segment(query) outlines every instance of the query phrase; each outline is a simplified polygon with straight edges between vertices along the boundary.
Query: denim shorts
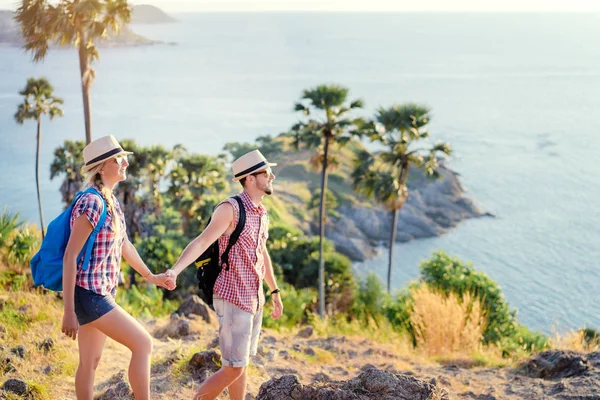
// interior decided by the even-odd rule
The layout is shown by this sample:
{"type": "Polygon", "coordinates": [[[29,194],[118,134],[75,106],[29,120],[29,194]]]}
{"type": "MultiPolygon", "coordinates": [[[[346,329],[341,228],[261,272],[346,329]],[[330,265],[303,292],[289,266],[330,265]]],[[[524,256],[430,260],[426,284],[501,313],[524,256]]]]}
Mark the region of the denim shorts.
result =
{"type": "Polygon", "coordinates": [[[74,301],[75,312],[80,326],[92,322],[101,317],[116,307],[116,303],[113,297],[109,295],[103,296],[79,286],[75,284],[74,301]]]}
{"type": "Polygon", "coordinates": [[[249,356],[257,353],[258,340],[260,335],[263,311],[262,310],[254,315],[241,309],[233,304],[218,297],[214,297],[213,304],[218,318],[219,326],[219,342],[222,355],[222,365],[232,367],[246,367],[249,363],[249,356]]]}

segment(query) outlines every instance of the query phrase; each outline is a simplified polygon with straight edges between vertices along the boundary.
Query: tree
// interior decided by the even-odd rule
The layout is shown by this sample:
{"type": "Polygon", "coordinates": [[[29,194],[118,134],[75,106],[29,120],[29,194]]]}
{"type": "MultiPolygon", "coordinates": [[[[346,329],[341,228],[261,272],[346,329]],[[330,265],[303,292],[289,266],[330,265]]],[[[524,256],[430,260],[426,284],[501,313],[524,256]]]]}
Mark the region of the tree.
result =
{"type": "Polygon", "coordinates": [[[392,213],[392,224],[389,242],[389,252],[387,286],[388,294],[391,290],[393,249],[396,238],[398,215],[408,196],[407,182],[411,166],[424,169],[425,175],[438,178],[438,153],[451,155],[451,147],[445,143],[437,143],[427,150],[420,148],[414,148],[414,144],[429,137],[429,133],[426,127],[430,120],[430,110],[423,106],[410,103],[401,105],[395,105],[386,109],[380,107],[375,116],[376,123],[369,132],[371,140],[383,144],[387,149],[374,154],[365,150],[357,158],[355,162],[355,169],[352,175],[354,189],[358,192],[382,203],[392,213]]]}
{"type": "Polygon", "coordinates": [[[44,59],[50,45],[57,44],[63,46],[70,45],[76,47],[78,51],[86,135],[86,143],[90,143],[92,139],[91,120],[90,91],[91,85],[95,77],[95,71],[91,68],[91,64],[100,57],[95,44],[96,39],[106,37],[110,31],[118,33],[123,25],[129,22],[131,17],[131,9],[126,0],[60,0],[54,5],[45,0],[22,0],[21,5],[16,12],[15,19],[20,25],[23,38],[25,42],[24,48],[33,53],[33,61],[38,62],[44,59]]]}
{"type": "Polygon", "coordinates": [[[65,207],[69,206],[75,195],[79,190],[83,181],[81,174],[81,169],[83,166],[83,160],[81,155],[85,146],[84,141],[76,141],[66,140],[63,145],[55,150],[54,155],[54,159],[51,164],[50,169],[51,173],[50,178],[51,180],[58,176],[65,175],[64,179],[60,187],[60,190],[65,207]]]}
{"type": "Polygon", "coordinates": [[[22,124],[27,120],[34,120],[37,122],[35,175],[42,237],[45,238],[45,227],[39,181],[39,166],[41,142],[42,131],[41,126],[43,115],[48,115],[51,120],[58,116],[63,116],[63,111],[60,106],[63,102],[62,98],[57,97],[53,94],[54,89],[47,79],[43,78],[29,78],[26,87],[19,92],[24,98],[23,103],[19,104],[18,109],[14,117],[18,124],[22,124]]]}
{"type": "Polygon", "coordinates": [[[360,135],[365,122],[359,118],[351,118],[350,114],[354,109],[361,108],[363,104],[361,100],[356,100],[346,104],[349,89],[336,85],[321,85],[304,91],[301,100],[295,106],[295,110],[303,113],[305,120],[299,122],[292,127],[292,132],[294,136],[294,145],[298,149],[302,143],[309,148],[314,148],[318,150],[312,159],[322,166],[321,175],[321,187],[319,219],[320,240],[319,261],[319,313],[322,319],[325,314],[325,293],[323,245],[325,233],[325,197],[329,167],[333,160],[330,153],[332,146],[343,146],[349,142],[353,135],[360,135]],[[325,114],[320,118],[311,114],[316,111],[321,111],[325,114]]]}
{"type": "Polygon", "coordinates": [[[183,230],[187,237],[192,238],[198,235],[201,227],[211,215],[214,207],[221,200],[221,193],[228,191],[229,187],[226,177],[225,158],[194,154],[183,154],[176,158],[174,166],[169,175],[170,184],[166,194],[169,198],[174,208],[180,210],[183,230]]]}

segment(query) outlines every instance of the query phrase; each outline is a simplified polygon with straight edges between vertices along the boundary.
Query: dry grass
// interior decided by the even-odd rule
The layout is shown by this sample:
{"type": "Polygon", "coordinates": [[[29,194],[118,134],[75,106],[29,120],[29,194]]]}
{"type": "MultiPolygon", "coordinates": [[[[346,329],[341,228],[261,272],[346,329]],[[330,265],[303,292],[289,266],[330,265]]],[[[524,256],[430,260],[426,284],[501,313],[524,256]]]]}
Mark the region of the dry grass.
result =
{"type": "Polygon", "coordinates": [[[486,325],[486,319],[480,301],[470,294],[466,294],[461,298],[453,294],[446,296],[426,287],[416,289],[413,293],[414,306],[410,321],[413,325],[418,349],[422,351],[429,356],[446,356],[462,354],[469,356],[481,350],[483,333],[486,325]]]}
{"type": "Polygon", "coordinates": [[[562,334],[557,333],[555,329],[553,329],[553,333],[550,339],[551,348],[559,350],[568,350],[584,352],[595,352],[600,348],[600,344],[597,339],[590,342],[587,341],[584,332],[580,330],[576,331],[572,330],[562,334]]]}

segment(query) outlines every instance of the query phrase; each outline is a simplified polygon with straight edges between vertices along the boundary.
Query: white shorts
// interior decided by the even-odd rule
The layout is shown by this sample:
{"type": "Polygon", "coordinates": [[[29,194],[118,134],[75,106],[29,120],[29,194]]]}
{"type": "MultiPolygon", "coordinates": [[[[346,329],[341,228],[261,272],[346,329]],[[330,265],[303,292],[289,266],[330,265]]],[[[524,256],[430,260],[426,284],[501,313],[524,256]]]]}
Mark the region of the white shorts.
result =
{"type": "Polygon", "coordinates": [[[233,304],[218,297],[213,297],[213,305],[218,318],[219,326],[219,342],[222,355],[222,365],[232,367],[244,367],[248,365],[250,355],[256,355],[261,328],[263,311],[260,311],[254,315],[242,310],[233,304]]]}

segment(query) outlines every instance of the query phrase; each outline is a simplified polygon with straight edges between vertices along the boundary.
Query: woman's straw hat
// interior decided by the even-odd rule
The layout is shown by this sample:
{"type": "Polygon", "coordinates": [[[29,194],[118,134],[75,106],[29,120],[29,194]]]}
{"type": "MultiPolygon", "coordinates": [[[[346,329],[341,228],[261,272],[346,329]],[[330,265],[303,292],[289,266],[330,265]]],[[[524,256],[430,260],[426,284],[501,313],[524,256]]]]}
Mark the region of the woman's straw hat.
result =
{"type": "Polygon", "coordinates": [[[124,151],[114,136],[108,135],[95,140],[88,144],[83,150],[84,162],[84,167],[82,168],[82,172],[86,172],[109,159],[122,155],[134,154],[132,152],[124,151]]]}

